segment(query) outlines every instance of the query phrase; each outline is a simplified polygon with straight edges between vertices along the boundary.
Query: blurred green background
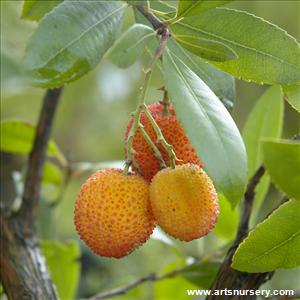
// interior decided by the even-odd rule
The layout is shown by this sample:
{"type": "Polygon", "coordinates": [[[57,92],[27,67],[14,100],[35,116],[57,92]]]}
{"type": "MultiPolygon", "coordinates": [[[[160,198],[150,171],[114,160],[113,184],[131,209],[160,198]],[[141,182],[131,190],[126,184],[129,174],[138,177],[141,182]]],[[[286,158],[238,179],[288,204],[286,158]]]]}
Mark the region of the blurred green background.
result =
{"type": "MultiPolygon", "coordinates": [[[[123,142],[124,133],[129,117],[129,113],[134,110],[139,86],[141,82],[141,66],[149,57],[145,56],[131,67],[125,70],[115,67],[105,58],[96,69],[77,81],[66,86],[55,119],[52,136],[70,162],[90,162],[95,163],[124,160],[123,142]]],[[[108,259],[95,256],[80,241],[81,253],[81,274],[76,298],[81,299],[129,282],[141,276],[154,272],[163,272],[184,265],[187,258],[200,259],[210,254],[215,260],[222,259],[222,247],[226,247],[233,233],[226,238],[220,238],[214,233],[200,240],[187,243],[182,243],[166,237],[158,232],[150,241],[127,257],[120,260],[108,259]]],[[[29,87],[18,74],[19,63],[24,55],[26,43],[36,26],[34,22],[20,20],[21,1],[1,1],[1,120],[11,119],[24,120],[35,125],[45,90],[29,87]]],[[[54,207],[49,207],[50,189],[44,186],[42,196],[38,228],[41,239],[55,240],[64,242],[78,239],[73,223],[73,210],[75,198],[81,184],[90,173],[86,172],[70,181],[59,203],[54,207]]],[[[234,1],[228,7],[245,10],[278,25],[299,40],[299,15],[300,3],[296,1],[234,1]]],[[[185,288],[197,288],[192,281],[182,277],[178,277],[155,283],[147,283],[116,299],[186,299],[185,288]]],[[[233,113],[233,116],[241,131],[251,109],[266,87],[244,82],[236,81],[237,98],[233,113]]],[[[11,175],[12,170],[23,171],[26,161],[25,157],[2,154],[1,188],[1,198],[6,197],[15,198],[15,193],[11,175]]],[[[297,288],[300,273],[299,269],[278,271],[267,286],[275,289],[286,288],[297,288]]],[[[283,138],[289,138],[299,131],[299,116],[286,102],[283,138]]],[[[151,86],[147,98],[149,103],[160,100],[162,94],[157,90],[162,84],[162,78],[158,69],[152,78],[151,86]]],[[[281,195],[271,188],[267,197],[272,200],[264,204],[265,210],[275,206],[281,195]]],[[[124,30],[134,22],[131,10],[127,9],[124,21],[124,30]]],[[[67,277],[61,276],[62,285],[67,277]]]]}

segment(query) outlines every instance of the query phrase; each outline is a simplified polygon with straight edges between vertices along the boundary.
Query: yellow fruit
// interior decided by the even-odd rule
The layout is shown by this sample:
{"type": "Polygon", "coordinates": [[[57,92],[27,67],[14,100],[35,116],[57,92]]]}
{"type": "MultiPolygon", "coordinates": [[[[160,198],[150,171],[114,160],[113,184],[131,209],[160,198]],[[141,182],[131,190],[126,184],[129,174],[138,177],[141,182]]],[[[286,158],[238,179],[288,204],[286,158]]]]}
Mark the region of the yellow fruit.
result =
{"type": "Polygon", "coordinates": [[[90,176],[82,186],[76,201],[75,210],[75,226],[82,240],[97,254],[103,256],[119,258],[127,255],[147,240],[153,231],[155,224],[149,201],[149,185],[141,176],[132,174],[125,175],[122,170],[114,169],[105,169],[97,172],[90,176]]]}
{"type": "Polygon", "coordinates": [[[191,164],[185,164],[174,167],[176,169],[167,168],[162,170],[155,175],[150,185],[150,199],[152,210],[158,224],[165,232],[174,237],[183,241],[190,241],[199,238],[208,234],[215,225],[219,212],[219,208],[217,196],[213,183],[206,173],[199,166],[191,164]]]}
{"type": "MultiPolygon", "coordinates": [[[[185,133],[183,128],[177,118],[174,109],[172,105],[169,106],[169,114],[164,116],[164,105],[158,102],[148,106],[149,111],[162,131],[164,137],[169,144],[172,145],[178,159],[177,164],[182,164],[191,163],[196,164],[202,167],[202,163],[197,155],[195,150],[189,141],[185,133]]],[[[161,168],[158,160],[155,156],[153,151],[138,129],[134,136],[133,143],[133,147],[136,153],[134,157],[135,161],[139,164],[142,174],[141,174],[147,181],[151,181],[153,177],[161,168]]],[[[167,166],[170,166],[170,161],[167,153],[161,144],[157,142],[157,137],[152,125],[146,115],[142,112],[140,120],[141,123],[151,139],[156,145],[160,151],[167,166]]],[[[126,131],[125,136],[126,140],[134,119],[131,118],[126,131]]],[[[133,166],[134,171],[138,172],[138,170],[133,166]]]]}

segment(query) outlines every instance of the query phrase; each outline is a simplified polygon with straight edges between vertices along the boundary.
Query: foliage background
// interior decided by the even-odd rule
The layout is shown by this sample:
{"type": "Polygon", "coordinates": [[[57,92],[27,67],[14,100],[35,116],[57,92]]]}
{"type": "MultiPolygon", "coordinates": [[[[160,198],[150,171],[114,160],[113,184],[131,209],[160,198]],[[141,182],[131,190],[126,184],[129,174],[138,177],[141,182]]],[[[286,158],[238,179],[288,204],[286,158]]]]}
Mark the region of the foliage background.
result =
{"type": "MultiPolygon", "coordinates": [[[[123,146],[124,132],[130,112],[135,108],[138,89],[141,82],[140,70],[145,57],[126,70],[119,69],[104,58],[97,68],[81,79],[65,87],[60,105],[55,120],[52,136],[71,162],[89,162],[96,163],[123,159],[124,153],[123,146]]],[[[218,246],[226,245],[228,241],[219,238],[213,233],[203,239],[189,243],[181,243],[171,239],[171,244],[154,238],[137,251],[122,260],[114,260],[96,257],[80,242],[82,251],[81,262],[81,276],[76,298],[87,297],[103,290],[107,290],[153,272],[159,272],[173,269],[182,265],[187,257],[202,257],[208,254],[218,246]]],[[[34,23],[20,19],[21,1],[1,1],[1,118],[24,120],[36,124],[44,90],[29,87],[16,75],[19,63],[24,55],[25,45],[35,27],[34,23]]],[[[44,188],[39,223],[40,238],[62,241],[78,240],[73,223],[73,206],[80,185],[89,174],[85,173],[69,182],[60,203],[53,208],[49,208],[49,199],[54,191],[44,188]]],[[[300,3],[296,1],[235,1],[227,6],[253,13],[281,27],[299,40],[299,19],[300,3]]],[[[118,298],[126,299],[133,298],[148,299],[153,296],[157,299],[176,299],[178,291],[196,287],[186,279],[180,277],[173,279],[168,279],[155,284],[147,283],[118,298]]],[[[266,87],[236,80],[237,98],[233,113],[234,119],[241,131],[251,109],[266,87]]],[[[1,189],[2,197],[16,197],[11,175],[12,170],[23,170],[27,158],[2,153],[1,189]]],[[[300,268],[286,271],[280,269],[267,285],[274,289],[297,288],[297,281],[300,275],[300,268]]],[[[285,102],[285,118],[282,138],[289,138],[299,130],[299,115],[285,102]]],[[[161,74],[157,69],[153,77],[148,95],[149,103],[159,100],[162,95],[157,89],[161,84],[161,74]]],[[[280,198],[280,194],[271,188],[263,208],[266,210],[276,206],[280,198]]],[[[124,23],[124,31],[133,21],[133,14],[127,8],[124,23]]],[[[61,281],[67,280],[65,276],[61,281]]],[[[183,293],[181,299],[185,299],[183,293]]]]}

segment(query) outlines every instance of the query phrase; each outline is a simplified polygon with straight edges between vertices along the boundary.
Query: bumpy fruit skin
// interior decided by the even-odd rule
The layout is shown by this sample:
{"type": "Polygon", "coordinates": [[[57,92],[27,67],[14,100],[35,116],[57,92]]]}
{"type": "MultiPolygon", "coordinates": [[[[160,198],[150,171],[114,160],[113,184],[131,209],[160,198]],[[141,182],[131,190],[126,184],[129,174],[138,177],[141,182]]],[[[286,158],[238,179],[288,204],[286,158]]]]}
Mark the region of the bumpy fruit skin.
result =
{"type": "MultiPolygon", "coordinates": [[[[157,102],[148,106],[149,111],[162,131],[164,137],[168,143],[172,145],[177,157],[182,161],[177,161],[176,164],[181,164],[192,163],[202,167],[202,164],[194,148],[190,143],[185,133],[183,128],[177,119],[172,105],[169,106],[169,114],[164,116],[164,105],[159,102],[157,102]]],[[[151,148],[143,137],[139,130],[135,134],[133,141],[133,147],[136,152],[134,159],[139,165],[142,172],[142,176],[149,182],[153,177],[161,168],[158,160],[155,156],[151,148]]],[[[142,113],[140,121],[149,136],[159,149],[162,154],[167,166],[170,166],[169,156],[160,143],[157,143],[157,137],[152,125],[144,113],[142,113]]],[[[127,139],[130,129],[133,123],[133,119],[131,118],[126,131],[125,138],[127,139]]],[[[133,167],[134,171],[138,172],[138,170],[133,167]]]]}
{"type": "Polygon", "coordinates": [[[90,176],[82,186],[76,200],[74,221],[76,228],[82,240],[97,254],[101,256],[120,258],[127,255],[148,239],[154,229],[155,223],[151,209],[149,199],[149,185],[141,176],[132,174],[125,175],[122,170],[114,169],[104,169],[97,172],[90,176]]]}
{"type": "Polygon", "coordinates": [[[204,171],[199,166],[191,164],[184,164],[186,165],[177,166],[173,169],[167,168],[162,170],[155,175],[150,185],[150,200],[153,212],[158,224],[165,232],[174,237],[183,241],[190,241],[207,235],[215,225],[219,212],[219,208],[217,196],[214,186],[211,180],[204,171]]]}

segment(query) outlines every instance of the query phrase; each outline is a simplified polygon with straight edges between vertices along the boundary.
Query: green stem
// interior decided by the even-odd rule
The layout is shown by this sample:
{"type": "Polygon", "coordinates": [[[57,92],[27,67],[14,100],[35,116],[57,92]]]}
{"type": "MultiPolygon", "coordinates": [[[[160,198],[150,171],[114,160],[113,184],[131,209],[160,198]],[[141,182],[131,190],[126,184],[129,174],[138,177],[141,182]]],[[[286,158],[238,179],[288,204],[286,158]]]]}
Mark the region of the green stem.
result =
{"type": "MultiPolygon", "coordinates": [[[[141,92],[137,108],[133,114],[133,123],[128,135],[126,143],[127,159],[125,164],[124,173],[127,174],[131,165],[135,166],[141,174],[141,170],[138,164],[134,159],[136,152],[133,147],[134,136],[138,129],[140,128],[143,135],[153,150],[156,157],[159,159],[161,166],[165,166],[162,156],[158,149],[151,139],[141,126],[140,119],[141,114],[145,107],[145,97],[149,84],[153,68],[155,63],[161,56],[165,47],[170,36],[170,32],[163,22],[160,21],[151,11],[149,7],[149,2],[147,2],[148,6],[146,8],[140,5],[136,7],[151,23],[153,27],[161,37],[159,44],[151,61],[148,68],[145,71],[145,76],[144,83],[141,89],[141,92]]],[[[162,142],[163,146],[168,148],[168,152],[173,165],[175,166],[175,162],[174,157],[176,158],[175,153],[170,150],[170,145],[166,143],[161,133],[160,137],[163,141],[162,142]]],[[[154,120],[155,126],[159,128],[154,120]]]]}
{"type": "Polygon", "coordinates": [[[161,89],[164,93],[162,103],[164,107],[163,112],[163,114],[164,116],[168,116],[170,113],[169,107],[170,105],[170,100],[168,92],[165,88],[166,87],[162,87],[161,89]]]}
{"type": "Polygon", "coordinates": [[[142,124],[141,124],[139,128],[141,132],[141,133],[149,145],[152,149],[156,158],[159,160],[160,166],[162,168],[166,168],[166,165],[164,160],[161,154],[161,153],[155,144],[151,139],[147,132],[145,130],[142,124]]]}
{"type": "Polygon", "coordinates": [[[175,168],[177,158],[173,148],[165,139],[160,128],[157,124],[155,120],[148,109],[146,105],[144,105],[144,109],[143,110],[151,123],[156,133],[157,137],[157,141],[162,144],[162,145],[167,152],[170,159],[170,164],[171,168],[175,168]]]}
{"type": "Polygon", "coordinates": [[[149,68],[146,71],[144,83],[141,89],[141,92],[137,108],[133,114],[133,123],[129,132],[126,143],[127,155],[127,159],[125,164],[124,173],[128,175],[129,168],[132,163],[139,171],[141,171],[139,166],[134,160],[134,156],[136,152],[133,147],[133,142],[134,136],[136,132],[140,126],[140,117],[143,110],[145,101],[145,97],[149,84],[151,76],[152,70],[153,69],[149,68]]]}

